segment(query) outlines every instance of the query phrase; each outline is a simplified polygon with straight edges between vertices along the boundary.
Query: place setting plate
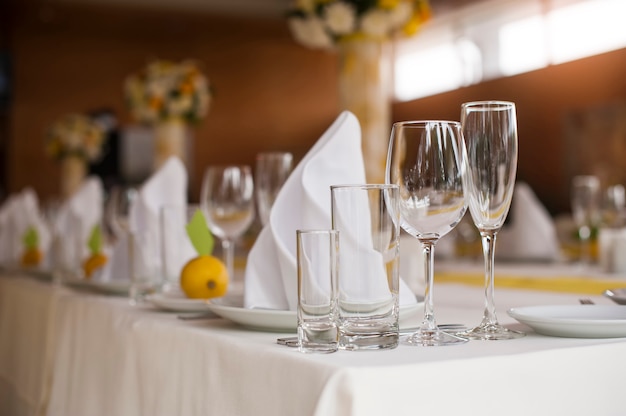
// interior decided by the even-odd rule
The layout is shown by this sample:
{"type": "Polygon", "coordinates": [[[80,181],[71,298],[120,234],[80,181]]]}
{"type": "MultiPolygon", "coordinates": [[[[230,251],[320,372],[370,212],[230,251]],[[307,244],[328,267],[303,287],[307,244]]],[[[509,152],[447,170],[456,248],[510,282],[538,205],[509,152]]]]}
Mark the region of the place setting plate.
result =
{"type": "Polygon", "coordinates": [[[172,290],[173,291],[159,292],[151,294],[146,296],[146,301],[150,303],[157,308],[174,312],[206,312],[207,310],[206,300],[202,299],[192,299],[187,297],[182,291],[172,290]]]}
{"type": "Polygon", "coordinates": [[[74,278],[67,278],[63,280],[64,284],[74,288],[81,289],[90,290],[101,293],[113,295],[127,296],[129,294],[130,286],[131,285],[129,280],[112,280],[104,281],[97,279],[88,279],[76,277],[74,278]]]}
{"type": "Polygon", "coordinates": [[[512,318],[531,327],[539,334],[559,337],[582,338],[609,338],[626,337],[626,308],[618,305],[549,305],[547,306],[535,306],[512,308],[507,311],[512,318]]]}
{"type": "MultiPolygon", "coordinates": [[[[243,296],[239,296],[231,297],[227,296],[223,298],[218,298],[207,301],[205,307],[208,307],[213,313],[242,326],[255,330],[271,332],[295,332],[297,328],[297,315],[295,310],[284,310],[264,309],[256,308],[252,309],[243,307],[243,296]]],[[[415,304],[400,306],[400,322],[419,316],[423,308],[423,301],[415,304]]]]}

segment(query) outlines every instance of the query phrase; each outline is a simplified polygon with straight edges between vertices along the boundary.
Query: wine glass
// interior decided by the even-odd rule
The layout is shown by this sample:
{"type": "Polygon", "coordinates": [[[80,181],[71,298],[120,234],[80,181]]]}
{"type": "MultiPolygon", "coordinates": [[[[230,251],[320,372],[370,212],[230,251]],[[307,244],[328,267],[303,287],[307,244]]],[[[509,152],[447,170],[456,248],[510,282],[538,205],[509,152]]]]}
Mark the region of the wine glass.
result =
{"type": "Polygon", "coordinates": [[[492,340],[511,339],[524,336],[524,333],[511,330],[499,324],[497,318],[494,297],[494,260],[496,236],[504,223],[509,210],[514,189],[517,168],[518,146],[516,112],[515,103],[500,101],[481,101],[462,104],[461,121],[468,157],[468,165],[465,177],[465,190],[470,212],[474,223],[481,235],[485,266],[485,307],[482,321],[478,326],[460,334],[471,339],[492,340]]]}
{"type": "Polygon", "coordinates": [[[571,198],[572,215],[575,223],[578,229],[578,235],[580,243],[580,261],[583,265],[591,263],[591,239],[593,229],[599,225],[601,214],[600,203],[600,181],[598,177],[589,175],[576,176],[572,179],[571,198]]]}
{"type": "Polygon", "coordinates": [[[392,129],[387,161],[386,182],[398,185],[400,189],[400,215],[402,228],[420,241],[423,251],[426,274],[426,282],[424,308],[424,318],[419,330],[403,339],[402,343],[420,346],[433,346],[458,344],[468,340],[445,332],[437,328],[434,311],[433,293],[434,249],[438,240],[452,230],[461,220],[467,208],[463,192],[464,148],[460,123],[451,121],[408,121],[395,123],[392,129]]]}
{"type": "Polygon", "coordinates": [[[112,187],[105,205],[104,211],[104,215],[107,231],[111,236],[113,241],[119,240],[123,235],[129,231],[129,222],[130,208],[138,193],[134,187],[118,185],[112,187]]]}
{"type": "Polygon", "coordinates": [[[234,280],[234,241],[246,231],[254,219],[254,200],[253,181],[250,166],[212,166],[206,170],[203,180],[201,192],[201,205],[211,231],[221,240],[225,264],[230,278],[234,280]]]}
{"type": "Polygon", "coordinates": [[[262,225],[266,225],[269,221],[271,208],[281,188],[287,179],[292,169],[292,154],[287,152],[263,152],[256,155],[255,184],[255,190],[257,202],[258,214],[262,225]]]}

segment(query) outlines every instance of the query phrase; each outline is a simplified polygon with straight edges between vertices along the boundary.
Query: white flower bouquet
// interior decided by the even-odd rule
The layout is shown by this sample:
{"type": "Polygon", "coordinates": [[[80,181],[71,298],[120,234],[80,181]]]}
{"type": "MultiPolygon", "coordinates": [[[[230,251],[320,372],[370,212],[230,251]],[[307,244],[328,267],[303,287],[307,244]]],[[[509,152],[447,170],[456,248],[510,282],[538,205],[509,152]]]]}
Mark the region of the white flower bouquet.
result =
{"type": "Polygon", "coordinates": [[[178,63],[163,60],[159,60],[148,64],[145,68],[138,73],[128,77],[125,83],[125,95],[133,116],[137,121],[149,124],[165,121],[197,122],[207,115],[211,97],[208,79],[201,72],[194,61],[185,61],[178,63]]]}
{"type": "Polygon", "coordinates": [[[48,132],[47,141],[47,151],[49,155],[55,159],[60,160],[70,156],[77,157],[86,161],[94,161],[98,159],[102,156],[102,151],[106,136],[104,129],[96,122],[87,116],[80,114],[68,114],[60,119],[52,125],[48,132]]]}
{"type": "Polygon", "coordinates": [[[430,17],[430,8],[427,0],[296,0],[294,7],[289,13],[288,24],[296,40],[306,46],[313,48],[331,49],[340,42],[345,40],[363,38],[378,40],[384,40],[398,34],[409,36],[417,32],[420,25],[430,17]]]}

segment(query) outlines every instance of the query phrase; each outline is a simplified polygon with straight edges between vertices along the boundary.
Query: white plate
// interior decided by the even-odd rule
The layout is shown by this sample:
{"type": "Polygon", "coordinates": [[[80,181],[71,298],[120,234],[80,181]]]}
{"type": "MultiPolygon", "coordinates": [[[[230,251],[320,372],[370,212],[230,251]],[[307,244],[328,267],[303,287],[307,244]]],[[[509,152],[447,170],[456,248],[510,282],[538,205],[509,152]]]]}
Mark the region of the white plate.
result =
{"type": "Polygon", "coordinates": [[[616,289],[610,289],[603,292],[603,295],[608,298],[621,305],[626,305],[626,288],[620,288],[616,289]]]}
{"type": "Polygon", "coordinates": [[[515,319],[533,328],[537,333],[551,336],[581,338],[603,338],[626,337],[626,307],[614,305],[578,305],[554,306],[537,306],[514,308],[508,310],[508,314],[515,319]]]}
{"type": "MultiPolygon", "coordinates": [[[[296,311],[261,309],[250,309],[242,307],[243,301],[243,297],[232,298],[226,297],[207,301],[207,305],[210,310],[221,317],[248,328],[262,331],[279,332],[295,332],[297,327],[297,320],[296,311]]],[[[423,310],[423,303],[417,303],[416,305],[400,306],[400,322],[404,321],[420,314],[423,310]]]]}
{"type": "Polygon", "coordinates": [[[175,291],[177,292],[154,293],[146,296],[146,300],[159,308],[170,311],[179,312],[207,312],[207,307],[205,299],[191,299],[187,297],[181,292],[175,291]]]}
{"type": "Polygon", "coordinates": [[[76,279],[68,279],[64,280],[64,283],[73,287],[92,290],[102,293],[116,295],[122,295],[126,296],[129,294],[130,282],[117,280],[107,281],[91,280],[75,278],[76,279]]]}

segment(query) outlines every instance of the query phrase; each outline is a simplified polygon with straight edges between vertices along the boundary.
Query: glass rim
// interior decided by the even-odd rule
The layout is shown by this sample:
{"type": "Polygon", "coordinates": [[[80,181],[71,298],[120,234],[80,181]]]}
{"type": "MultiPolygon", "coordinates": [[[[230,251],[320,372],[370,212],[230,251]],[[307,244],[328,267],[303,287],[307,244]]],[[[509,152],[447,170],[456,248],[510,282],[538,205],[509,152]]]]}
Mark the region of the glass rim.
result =
{"type": "Polygon", "coordinates": [[[286,157],[293,158],[293,154],[291,152],[285,151],[262,151],[264,152],[260,152],[255,155],[255,160],[263,159],[267,158],[286,157]]]}
{"type": "Polygon", "coordinates": [[[333,229],[297,229],[295,233],[299,235],[304,234],[309,234],[313,235],[316,234],[323,235],[321,234],[330,235],[337,235],[339,234],[339,230],[333,229]]]}
{"type": "Polygon", "coordinates": [[[209,171],[210,170],[224,170],[228,168],[239,168],[251,170],[252,169],[251,165],[245,164],[213,164],[215,165],[210,165],[206,167],[205,172],[209,171]]]}
{"type": "Polygon", "coordinates": [[[422,127],[429,124],[444,124],[456,126],[461,127],[461,122],[454,120],[438,120],[435,119],[431,120],[409,120],[394,122],[393,127],[397,126],[412,127],[412,126],[417,127],[422,127]]]}
{"type": "Polygon", "coordinates": [[[466,108],[470,107],[474,109],[481,110],[504,110],[512,108],[515,108],[515,103],[511,101],[499,100],[486,100],[482,101],[472,101],[463,103],[461,107],[466,108]]]}
{"type": "Polygon", "coordinates": [[[364,190],[379,189],[383,190],[390,189],[399,189],[399,185],[395,184],[383,183],[377,183],[375,184],[371,183],[366,184],[339,184],[330,186],[331,192],[332,190],[353,189],[360,189],[364,190]]]}

